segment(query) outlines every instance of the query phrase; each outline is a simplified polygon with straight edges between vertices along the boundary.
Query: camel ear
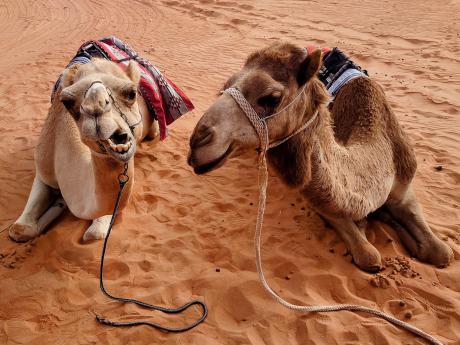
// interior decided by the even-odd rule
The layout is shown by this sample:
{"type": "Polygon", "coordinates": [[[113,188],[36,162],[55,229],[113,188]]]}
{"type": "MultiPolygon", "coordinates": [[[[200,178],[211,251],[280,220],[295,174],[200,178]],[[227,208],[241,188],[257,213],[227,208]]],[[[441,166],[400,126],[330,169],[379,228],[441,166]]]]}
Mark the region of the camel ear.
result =
{"type": "Polygon", "coordinates": [[[130,61],[125,71],[125,72],[132,82],[136,85],[138,85],[140,78],[140,72],[138,68],[136,63],[134,61],[130,61]]]}
{"type": "Polygon", "coordinates": [[[300,87],[303,85],[316,75],[321,67],[322,61],[322,53],[320,49],[318,49],[309,54],[308,54],[304,61],[300,64],[299,69],[297,76],[297,81],[300,87]]]}
{"type": "Polygon", "coordinates": [[[64,88],[74,83],[74,78],[78,70],[81,66],[81,64],[77,63],[68,68],[64,71],[62,76],[61,83],[62,87],[64,88]]]}
{"type": "Polygon", "coordinates": [[[77,120],[78,120],[80,116],[79,111],[74,109],[76,101],[76,90],[73,90],[76,88],[75,84],[75,76],[77,72],[81,66],[81,64],[75,64],[65,70],[61,78],[61,84],[62,90],[60,94],[60,100],[72,116],[77,120]]]}
{"type": "Polygon", "coordinates": [[[79,111],[75,110],[76,96],[72,89],[72,86],[68,86],[62,90],[60,96],[60,100],[69,112],[75,119],[76,120],[78,120],[80,116],[79,111]]]}

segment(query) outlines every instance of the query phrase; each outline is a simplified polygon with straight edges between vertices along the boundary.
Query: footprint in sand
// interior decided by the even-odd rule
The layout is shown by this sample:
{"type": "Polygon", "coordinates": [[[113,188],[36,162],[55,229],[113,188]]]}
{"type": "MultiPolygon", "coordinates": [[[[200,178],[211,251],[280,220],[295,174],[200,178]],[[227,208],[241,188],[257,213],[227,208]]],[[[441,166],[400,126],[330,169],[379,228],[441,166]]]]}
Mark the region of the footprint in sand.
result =
{"type": "Polygon", "coordinates": [[[223,309],[227,311],[230,316],[236,321],[239,322],[244,320],[247,321],[255,318],[256,313],[254,305],[254,301],[252,301],[248,298],[246,293],[243,293],[243,288],[240,286],[236,287],[232,287],[226,290],[221,300],[223,309]]]}
{"type": "Polygon", "coordinates": [[[106,258],[104,270],[104,279],[107,280],[117,280],[126,276],[129,275],[130,271],[130,267],[125,263],[121,261],[113,259],[107,258],[106,258]]]}

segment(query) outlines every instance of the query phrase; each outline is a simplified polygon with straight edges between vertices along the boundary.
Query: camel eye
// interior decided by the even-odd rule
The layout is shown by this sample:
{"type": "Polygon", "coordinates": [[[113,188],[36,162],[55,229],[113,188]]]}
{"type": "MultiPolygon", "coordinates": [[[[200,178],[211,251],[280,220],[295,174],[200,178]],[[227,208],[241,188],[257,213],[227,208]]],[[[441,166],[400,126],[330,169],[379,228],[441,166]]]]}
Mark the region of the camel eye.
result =
{"type": "Polygon", "coordinates": [[[127,95],[128,100],[132,101],[133,100],[136,98],[136,90],[133,89],[129,91],[127,95]]]}
{"type": "Polygon", "coordinates": [[[131,104],[135,101],[137,94],[137,90],[135,86],[131,85],[124,87],[121,92],[122,97],[130,104],[131,104]]]}
{"type": "Polygon", "coordinates": [[[258,99],[258,105],[265,108],[272,108],[272,109],[279,105],[281,98],[281,96],[279,95],[270,94],[270,95],[265,96],[258,99]]]}

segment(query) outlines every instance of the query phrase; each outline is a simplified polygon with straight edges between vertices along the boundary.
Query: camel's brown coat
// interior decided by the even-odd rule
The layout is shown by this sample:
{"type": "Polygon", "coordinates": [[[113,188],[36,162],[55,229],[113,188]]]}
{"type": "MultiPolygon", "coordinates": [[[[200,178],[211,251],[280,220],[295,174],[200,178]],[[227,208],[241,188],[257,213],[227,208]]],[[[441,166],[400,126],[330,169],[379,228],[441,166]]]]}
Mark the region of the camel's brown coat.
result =
{"type": "MultiPolygon", "coordinates": [[[[318,50],[307,56],[304,49],[287,43],[276,43],[249,56],[243,69],[228,80],[224,88],[237,87],[261,116],[272,114],[285,106],[306,86],[305,91],[300,100],[283,113],[268,121],[269,138],[272,142],[287,136],[298,128],[318,110],[319,116],[307,130],[268,152],[268,161],[286,184],[299,189],[317,211],[340,233],[351,253],[356,264],[364,270],[375,271],[381,267],[381,259],[378,251],[367,239],[362,225],[367,216],[376,211],[393,222],[403,242],[413,255],[424,261],[440,266],[446,266],[453,257],[452,250],[432,233],[423,216],[411,187],[416,168],[415,156],[406,136],[399,125],[380,86],[370,78],[357,78],[349,82],[338,94],[333,104],[332,113],[327,108],[328,95],[322,83],[317,79],[316,74],[321,64],[321,52],[318,50]]],[[[204,173],[221,165],[230,156],[259,147],[259,139],[251,124],[239,107],[229,95],[224,94],[211,106],[198,123],[190,142],[189,162],[197,173],[204,173]]]]}

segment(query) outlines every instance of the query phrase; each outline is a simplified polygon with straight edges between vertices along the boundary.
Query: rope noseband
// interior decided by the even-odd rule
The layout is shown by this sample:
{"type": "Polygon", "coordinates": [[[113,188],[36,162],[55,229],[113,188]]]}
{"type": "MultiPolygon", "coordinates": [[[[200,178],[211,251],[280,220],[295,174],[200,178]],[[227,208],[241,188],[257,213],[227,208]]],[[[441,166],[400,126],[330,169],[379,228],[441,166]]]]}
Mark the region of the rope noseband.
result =
{"type": "Polygon", "coordinates": [[[293,304],[288,302],[278,295],[269,285],[263,272],[261,254],[261,241],[263,222],[266,203],[266,199],[268,180],[268,174],[266,158],[266,154],[269,149],[285,142],[311,125],[318,116],[318,111],[301,127],[285,138],[269,144],[268,129],[266,119],[271,118],[282,113],[291,105],[298,100],[300,95],[304,92],[305,86],[297,96],[286,107],[274,114],[268,117],[262,118],[257,113],[241,92],[235,88],[230,88],[223,91],[223,93],[229,94],[235,101],[249,120],[255,129],[259,137],[261,148],[259,156],[258,172],[259,182],[259,200],[255,236],[256,266],[259,278],[263,286],[266,290],[277,302],[290,309],[302,312],[329,312],[345,310],[356,312],[364,312],[384,319],[389,322],[399,326],[427,340],[434,345],[444,345],[441,341],[413,326],[381,311],[363,306],[350,304],[341,304],[318,306],[306,306],[293,304]]]}
{"type": "Polygon", "coordinates": [[[261,144],[261,152],[264,152],[272,148],[280,145],[310,126],[318,116],[318,111],[316,111],[310,119],[295,131],[286,137],[271,143],[269,142],[268,133],[267,120],[279,115],[285,111],[298,100],[300,96],[305,92],[306,84],[292,101],[276,113],[270,115],[265,117],[261,117],[238,89],[233,87],[227,89],[221,92],[230,95],[243,111],[255,129],[259,137],[261,144]]]}

